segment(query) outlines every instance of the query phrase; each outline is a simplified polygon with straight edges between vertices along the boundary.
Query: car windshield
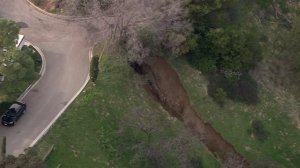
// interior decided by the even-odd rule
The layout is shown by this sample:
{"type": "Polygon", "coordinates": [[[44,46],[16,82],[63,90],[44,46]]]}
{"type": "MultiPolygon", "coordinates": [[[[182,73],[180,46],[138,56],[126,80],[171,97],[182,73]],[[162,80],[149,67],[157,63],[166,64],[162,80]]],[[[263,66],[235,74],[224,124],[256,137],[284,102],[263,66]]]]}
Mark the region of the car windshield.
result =
{"type": "Polygon", "coordinates": [[[12,117],[4,115],[2,118],[2,121],[9,122],[11,122],[13,120],[12,117]]]}

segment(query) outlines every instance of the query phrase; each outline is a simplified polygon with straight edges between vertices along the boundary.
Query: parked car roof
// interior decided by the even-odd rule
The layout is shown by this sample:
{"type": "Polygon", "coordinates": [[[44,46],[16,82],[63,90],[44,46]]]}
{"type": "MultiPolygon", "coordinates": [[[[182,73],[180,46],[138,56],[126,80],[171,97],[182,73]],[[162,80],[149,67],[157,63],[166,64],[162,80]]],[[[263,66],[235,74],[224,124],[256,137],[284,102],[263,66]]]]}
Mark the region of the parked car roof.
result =
{"type": "Polygon", "coordinates": [[[9,109],[14,109],[15,111],[19,111],[22,107],[22,105],[18,103],[15,103],[11,105],[9,109]]]}

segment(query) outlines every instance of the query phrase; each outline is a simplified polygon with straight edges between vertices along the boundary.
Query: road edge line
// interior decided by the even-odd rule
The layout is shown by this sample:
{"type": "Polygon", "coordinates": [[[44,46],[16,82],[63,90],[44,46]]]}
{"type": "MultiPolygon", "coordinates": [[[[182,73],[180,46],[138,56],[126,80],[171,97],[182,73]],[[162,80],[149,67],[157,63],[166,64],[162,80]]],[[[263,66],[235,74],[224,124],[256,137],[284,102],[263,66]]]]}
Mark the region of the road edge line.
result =
{"type": "Polygon", "coordinates": [[[27,44],[35,48],[35,49],[39,54],[41,56],[42,62],[42,66],[39,73],[39,79],[32,84],[28,86],[25,90],[17,99],[17,100],[22,101],[27,94],[32,90],[32,88],[36,86],[44,75],[46,68],[46,60],[44,55],[41,49],[35,45],[30,42],[26,40],[25,39],[25,44],[27,44]]]}
{"type": "MultiPolygon", "coordinates": [[[[68,102],[63,108],[52,120],[47,126],[33,141],[29,146],[29,147],[33,147],[43,136],[45,136],[50,129],[59,118],[71,104],[77,98],[87,85],[90,79],[90,77],[89,72],[86,79],[86,80],[83,85],[79,90],[68,102]]],[[[89,53],[89,64],[91,60],[91,59],[93,56],[93,51],[94,47],[91,47],[89,53]]],[[[89,67],[90,69],[90,64],[89,67]]]]}

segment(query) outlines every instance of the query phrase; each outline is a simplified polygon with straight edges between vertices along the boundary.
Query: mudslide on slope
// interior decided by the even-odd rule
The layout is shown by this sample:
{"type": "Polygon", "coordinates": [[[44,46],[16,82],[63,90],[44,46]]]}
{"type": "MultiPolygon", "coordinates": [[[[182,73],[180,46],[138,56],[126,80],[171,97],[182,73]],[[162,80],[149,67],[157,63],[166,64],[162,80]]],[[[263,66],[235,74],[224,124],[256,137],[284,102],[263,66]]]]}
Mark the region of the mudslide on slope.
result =
{"type": "Polygon", "coordinates": [[[191,105],[189,97],[187,95],[185,90],[182,85],[178,75],[174,69],[170,66],[164,58],[160,57],[153,57],[148,60],[140,67],[135,68],[139,73],[143,75],[146,82],[145,88],[151,93],[170,114],[178,119],[183,122],[185,126],[191,130],[194,134],[198,136],[200,140],[212,154],[220,160],[224,167],[233,168],[247,168],[251,166],[249,164],[242,155],[235,150],[233,146],[224,139],[210,124],[205,122],[196,112],[191,105]]]}

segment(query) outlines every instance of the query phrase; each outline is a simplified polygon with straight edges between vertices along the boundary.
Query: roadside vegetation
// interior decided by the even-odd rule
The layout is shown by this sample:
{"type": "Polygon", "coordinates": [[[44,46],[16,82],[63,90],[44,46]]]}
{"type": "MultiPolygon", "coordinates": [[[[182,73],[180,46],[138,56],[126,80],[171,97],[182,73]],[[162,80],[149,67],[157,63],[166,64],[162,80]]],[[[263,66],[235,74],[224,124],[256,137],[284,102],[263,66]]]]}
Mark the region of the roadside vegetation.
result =
{"type": "Polygon", "coordinates": [[[26,168],[46,168],[46,165],[44,164],[42,159],[35,149],[31,148],[26,149],[23,154],[21,154],[17,157],[10,155],[7,156],[6,153],[6,137],[3,137],[1,144],[0,166],[2,168],[21,168],[19,167],[26,168]]]}
{"type": "Polygon", "coordinates": [[[99,70],[99,56],[96,55],[92,57],[90,68],[90,78],[92,82],[96,82],[97,78],[98,78],[99,70]]]}
{"type": "Polygon", "coordinates": [[[23,46],[21,50],[23,52],[24,52],[31,57],[34,63],[34,70],[36,73],[40,73],[42,66],[42,58],[38,51],[32,46],[23,46]]]}
{"type": "Polygon", "coordinates": [[[38,53],[31,47],[25,47],[21,50],[16,49],[16,38],[18,40],[19,28],[15,22],[7,20],[0,19],[0,59],[1,57],[0,66],[0,74],[4,76],[4,81],[0,85],[0,105],[1,113],[9,106],[10,102],[16,100],[25,90],[29,85],[37,79],[38,75],[41,65],[41,59],[38,53]]]}

